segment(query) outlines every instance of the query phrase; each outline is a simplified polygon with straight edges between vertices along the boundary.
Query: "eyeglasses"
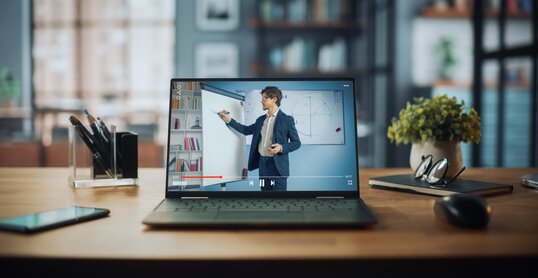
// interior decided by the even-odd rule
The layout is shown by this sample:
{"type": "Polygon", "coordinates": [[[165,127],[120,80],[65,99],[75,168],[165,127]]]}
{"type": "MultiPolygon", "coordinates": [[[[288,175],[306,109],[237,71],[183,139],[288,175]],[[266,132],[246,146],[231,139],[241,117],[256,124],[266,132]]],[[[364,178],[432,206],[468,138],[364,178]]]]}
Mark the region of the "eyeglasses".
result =
{"type": "Polygon", "coordinates": [[[463,166],[458,173],[451,179],[449,181],[445,180],[447,171],[449,166],[448,160],[445,158],[440,159],[432,165],[433,157],[432,155],[422,156],[422,161],[417,168],[414,175],[414,179],[423,179],[431,185],[435,185],[445,187],[450,183],[456,179],[465,169],[463,166]]]}

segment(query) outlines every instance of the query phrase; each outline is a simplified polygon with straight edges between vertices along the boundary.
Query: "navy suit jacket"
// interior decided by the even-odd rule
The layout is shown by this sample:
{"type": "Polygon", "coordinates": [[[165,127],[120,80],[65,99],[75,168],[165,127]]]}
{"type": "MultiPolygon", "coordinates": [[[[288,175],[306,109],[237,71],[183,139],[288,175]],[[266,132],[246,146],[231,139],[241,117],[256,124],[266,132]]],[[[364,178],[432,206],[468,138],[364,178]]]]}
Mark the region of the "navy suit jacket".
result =
{"type": "MultiPolygon", "coordinates": [[[[276,116],[273,132],[272,144],[278,143],[278,144],[282,145],[282,152],[274,155],[275,164],[280,175],[285,177],[289,176],[289,162],[288,153],[297,150],[301,145],[293,117],[286,114],[280,109],[276,116]]],[[[266,115],[262,115],[256,120],[254,124],[247,126],[243,125],[232,119],[227,125],[239,132],[245,135],[253,135],[249,156],[248,165],[248,170],[251,171],[259,168],[260,155],[258,151],[258,147],[261,139],[261,131],[266,115]]]]}

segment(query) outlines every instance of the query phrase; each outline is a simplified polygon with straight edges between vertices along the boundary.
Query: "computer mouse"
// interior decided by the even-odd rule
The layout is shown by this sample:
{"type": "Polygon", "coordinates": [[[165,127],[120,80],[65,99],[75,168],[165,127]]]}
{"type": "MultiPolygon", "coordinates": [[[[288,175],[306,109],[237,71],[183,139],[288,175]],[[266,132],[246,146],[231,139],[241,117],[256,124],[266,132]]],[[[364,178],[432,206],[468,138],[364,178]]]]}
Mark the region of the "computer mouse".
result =
{"type": "Polygon", "coordinates": [[[491,210],[485,199],[477,195],[469,194],[456,194],[448,196],[442,197],[436,200],[434,206],[434,211],[437,218],[443,221],[462,228],[483,228],[487,226],[490,218],[490,212],[491,210]]]}

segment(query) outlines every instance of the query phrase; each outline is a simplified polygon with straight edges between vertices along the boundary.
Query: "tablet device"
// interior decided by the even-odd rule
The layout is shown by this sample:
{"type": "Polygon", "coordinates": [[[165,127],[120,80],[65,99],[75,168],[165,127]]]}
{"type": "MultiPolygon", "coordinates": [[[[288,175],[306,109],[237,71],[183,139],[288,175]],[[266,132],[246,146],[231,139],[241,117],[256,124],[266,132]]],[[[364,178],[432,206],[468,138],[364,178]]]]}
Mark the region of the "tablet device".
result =
{"type": "Polygon", "coordinates": [[[30,233],[54,228],[82,222],[107,216],[110,212],[109,209],[75,206],[68,207],[45,211],[22,215],[8,218],[0,219],[0,230],[4,230],[17,232],[30,233]]]}

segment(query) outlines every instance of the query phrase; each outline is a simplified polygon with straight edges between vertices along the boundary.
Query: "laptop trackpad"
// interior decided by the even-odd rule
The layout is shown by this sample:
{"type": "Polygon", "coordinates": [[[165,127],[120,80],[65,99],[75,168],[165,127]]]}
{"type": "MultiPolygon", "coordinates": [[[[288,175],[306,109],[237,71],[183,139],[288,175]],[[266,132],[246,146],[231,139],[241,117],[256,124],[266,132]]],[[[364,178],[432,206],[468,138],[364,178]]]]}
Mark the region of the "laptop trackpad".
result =
{"type": "Polygon", "coordinates": [[[298,213],[292,212],[235,212],[219,212],[216,219],[217,221],[228,222],[280,222],[304,222],[304,217],[303,213],[299,212],[298,213]]]}

